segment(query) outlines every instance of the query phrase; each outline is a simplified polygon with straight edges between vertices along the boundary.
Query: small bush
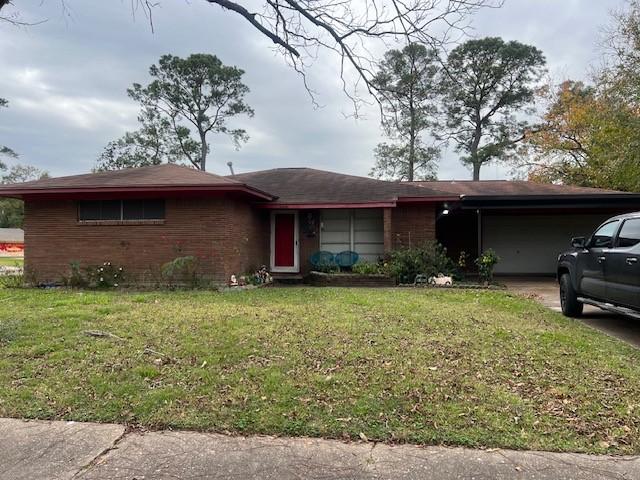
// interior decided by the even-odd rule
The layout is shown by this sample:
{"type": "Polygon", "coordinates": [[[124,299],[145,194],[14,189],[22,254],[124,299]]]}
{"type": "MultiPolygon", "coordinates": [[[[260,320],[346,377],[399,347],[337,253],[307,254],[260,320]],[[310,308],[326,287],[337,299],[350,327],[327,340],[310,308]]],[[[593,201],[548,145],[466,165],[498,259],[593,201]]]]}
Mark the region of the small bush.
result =
{"type": "Polygon", "coordinates": [[[476,266],[477,264],[479,276],[481,281],[485,283],[489,283],[493,281],[493,272],[495,265],[500,261],[500,257],[491,249],[484,251],[475,261],[476,266]]]}
{"type": "Polygon", "coordinates": [[[196,256],[184,256],[182,257],[178,257],[171,261],[164,264],[161,269],[162,278],[166,281],[168,285],[172,287],[179,283],[186,284],[194,288],[198,286],[199,282],[197,271],[198,264],[196,256]]]}
{"type": "Polygon", "coordinates": [[[451,275],[455,270],[455,266],[452,261],[448,258],[446,250],[442,245],[437,242],[427,242],[423,246],[411,248],[401,248],[390,253],[387,261],[390,273],[401,283],[413,283],[417,275],[436,276],[441,273],[445,275],[451,275]]]}
{"type": "Polygon", "coordinates": [[[70,273],[69,277],[64,279],[63,282],[65,285],[76,288],[84,288],[88,287],[89,283],[87,276],[83,273],[81,269],[80,262],[76,261],[70,262],[70,273]]]}
{"type": "Polygon", "coordinates": [[[313,269],[319,272],[326,273],[338,273],[340,272],[340,268],[337,264],[333,263],[320,263],[313,269]]]}
{"type": "Polygon", "coordinates": [[[372,262],[360,261],[352,267],[352,272],[361,275],[382,275],[387,274],[388,269],[386,264],[382,262],[372,262]]]}
{"type": "Polygon", "coordinates": [[[105,262],[101,265],[87,267],[87,273],[86,277],[88,281],[88,286],[95,288],[101,288],[105,289],[118,287],[125,281],[125,273],[123,267],[118,267],[109,262],[105,262]]]}

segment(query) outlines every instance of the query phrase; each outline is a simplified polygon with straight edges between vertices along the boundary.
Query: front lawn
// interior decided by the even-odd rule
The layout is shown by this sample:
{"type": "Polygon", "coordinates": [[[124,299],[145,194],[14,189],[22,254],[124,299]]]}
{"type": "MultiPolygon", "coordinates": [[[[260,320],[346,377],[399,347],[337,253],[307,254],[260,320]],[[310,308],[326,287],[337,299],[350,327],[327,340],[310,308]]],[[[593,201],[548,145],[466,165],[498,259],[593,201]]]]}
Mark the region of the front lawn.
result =
{"type": "Polygon", "coordinates": [[[347,289],[269,288],[242,292],[104,293],[66,291],[0,290],[0,416],[129,423],[147,426],[284,435],[303,435],[401,442],[593,452],[640,453],[640,352],[529,301],[502,292],[395,289],[347,289]],[[98,330],[112,336],[90,336],[98,330]]]}

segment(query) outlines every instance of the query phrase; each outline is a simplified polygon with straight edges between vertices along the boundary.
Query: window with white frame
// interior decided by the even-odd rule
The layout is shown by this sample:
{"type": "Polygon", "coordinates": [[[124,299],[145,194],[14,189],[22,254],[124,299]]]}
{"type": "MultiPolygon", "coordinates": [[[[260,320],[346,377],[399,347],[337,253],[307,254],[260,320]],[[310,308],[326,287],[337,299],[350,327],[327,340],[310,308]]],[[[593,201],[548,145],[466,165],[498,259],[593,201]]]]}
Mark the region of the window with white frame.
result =
{"type": "Polygon", "coordinates": [[[384,253],[384,225],[382,209],[328,209],[321,212],[320,249],[334,253],[350,250],[359,254],[361,260],[373,262],[378,260],[384,253]]]}

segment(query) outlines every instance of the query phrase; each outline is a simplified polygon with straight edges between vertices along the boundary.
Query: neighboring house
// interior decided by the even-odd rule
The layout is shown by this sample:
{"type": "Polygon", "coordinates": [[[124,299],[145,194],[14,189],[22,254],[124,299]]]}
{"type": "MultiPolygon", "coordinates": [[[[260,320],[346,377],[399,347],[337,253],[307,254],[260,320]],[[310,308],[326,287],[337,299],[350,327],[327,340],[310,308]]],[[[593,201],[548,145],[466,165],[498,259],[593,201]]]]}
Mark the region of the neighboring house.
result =
{"type": "Polygon", "coordinates": [[[556,254],[567,247],[571,236],[587,234],[604,218],[614,213],[640,209],[640,195],[636,194],[520,182],[389,182],[305,168],[283,168],[224,177],[174,165],[162,165],[142,168],[47,179],[19,184],[0,186],[0,196],[25,199],[25,269],[36,282],[56,282],[68,273],[71,261],[91,266],[107,261],[125,267],[130,279],[148,283],[157,280],[161,265],[179,256],[198,256],[201,274],[212,281],[226,281],[231,274],[242,274],[265,264],[274,273],[297,275],[310,271],[309,258],[316,250],[357,251],[363,259],[373,261],[390,250],[438,239],[447,247],[454,258],[464,249],[473,259],[482,249],[493,248],[503,259],[498,268],[499,272],[517,274],[553,274],[556,254]]]}
{"type": "Polygon", "coordinates": [[[24,233],[22,229],[14,228],[0,228],[0,257],[22,257],[24,253],[24,233]]]}

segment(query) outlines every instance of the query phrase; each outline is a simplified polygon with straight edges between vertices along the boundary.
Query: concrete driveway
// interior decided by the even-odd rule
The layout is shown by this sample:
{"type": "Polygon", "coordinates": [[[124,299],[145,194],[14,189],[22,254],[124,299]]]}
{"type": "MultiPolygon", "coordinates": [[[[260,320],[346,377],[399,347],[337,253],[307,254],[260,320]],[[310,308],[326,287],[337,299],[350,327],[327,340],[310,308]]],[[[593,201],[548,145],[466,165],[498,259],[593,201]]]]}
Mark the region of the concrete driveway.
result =
{"type": "MultiPolygon", "coordinates": [[[[578,320],[585,324],[628,343],[640,349],[640,321],[603,311],[595,307],[585,305],[583,316],[578,320]]],[[[556,311],[561,312],[557,281],[552,278],[515,278],[500,278],[500,282],[505,284],[509,290],[537,300],[546,306],[556,311]]]]}

